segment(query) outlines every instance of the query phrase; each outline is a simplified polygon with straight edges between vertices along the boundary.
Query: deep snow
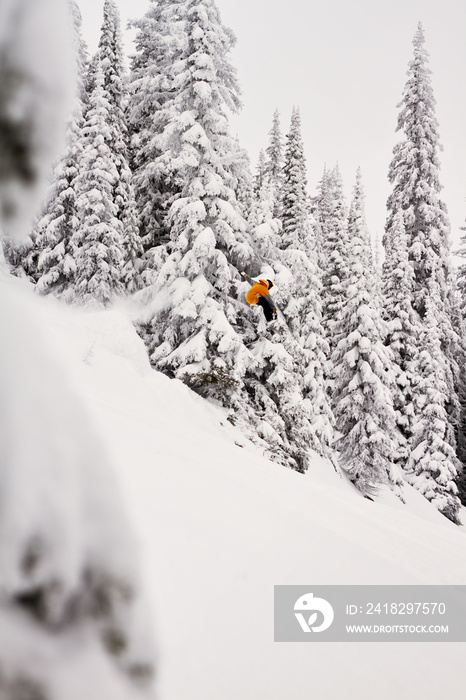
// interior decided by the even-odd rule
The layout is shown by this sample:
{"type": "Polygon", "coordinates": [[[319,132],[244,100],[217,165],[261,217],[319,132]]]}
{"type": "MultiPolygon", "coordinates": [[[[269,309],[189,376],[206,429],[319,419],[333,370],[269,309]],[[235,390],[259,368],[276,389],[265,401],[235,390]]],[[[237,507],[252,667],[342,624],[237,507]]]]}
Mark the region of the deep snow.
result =
{"type": "Polygon", "coordinates": [[[144,347],[131,325],[129,306],[94,313],[62,307],[54,299],[31,300],[52,350],[114,465],[128,512],[139,540],[145,587],[151,598],[158,649],[158,697],[163,700],[394,700],[462,698],[464,693],[464,645],[449,643],[274,644],[273,639],[273,588],[274,584],[466,584],[466,542],[464,528],[455,527],[409,486],[405,488],[406,506],[387,492],[372,502],[365,499],[323,459],[316,457],[305,476],[269,462],[226,419],[225,411],[204,401],[179,382],[151,370],[144,347]]]}

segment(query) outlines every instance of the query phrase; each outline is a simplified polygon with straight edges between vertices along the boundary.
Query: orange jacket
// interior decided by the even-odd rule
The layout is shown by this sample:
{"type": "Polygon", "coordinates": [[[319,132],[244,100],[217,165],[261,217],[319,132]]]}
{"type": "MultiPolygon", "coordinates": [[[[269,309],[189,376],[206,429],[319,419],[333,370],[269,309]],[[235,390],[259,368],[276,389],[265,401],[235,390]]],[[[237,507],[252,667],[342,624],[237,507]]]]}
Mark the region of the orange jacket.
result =
{"type": "Polygon", "coordinates": [[[246,295],[246,299],[248,303],[252,305],[257,304],[258,296],[264,296],[269,294],[269,289],[268,284],[266,280],[261,279],[253,285],[249,290],[246,295]]]}

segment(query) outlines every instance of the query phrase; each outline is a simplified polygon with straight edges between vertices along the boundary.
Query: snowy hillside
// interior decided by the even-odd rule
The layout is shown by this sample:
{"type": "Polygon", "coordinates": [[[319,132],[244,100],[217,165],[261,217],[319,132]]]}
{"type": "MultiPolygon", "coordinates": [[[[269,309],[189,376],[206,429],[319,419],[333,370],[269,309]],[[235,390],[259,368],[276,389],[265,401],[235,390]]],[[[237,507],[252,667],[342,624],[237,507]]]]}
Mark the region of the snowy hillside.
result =
{"type": "MultiPolygon", "coordinates": [[[[225,419],[227,412],[204,401],[180,383],[150,369],[144,345],[133,329],[125,308],[90,313],[62,307],[53,299],[39,300],[25,287],[22,300],[41,325],[57,364],[63,367],[67,378],[115,467],[127,510],[140,541],[145,589],[151,600],[158,650],[158,697],[162,700],[380,700],[421,698],[427,700],[462,697],[464,647],[459,644],[277,644],[273,642],[273,585],[278,584],[466,584],[466,532],[452,524],[414,490],[407,486],[405,507],[389,491],[371,503],[336,474],[332,466],[316,457],[305,476],[269,462],[225,419]]],[[[24,283],[8,281],[18,289],[24,283]]]]}

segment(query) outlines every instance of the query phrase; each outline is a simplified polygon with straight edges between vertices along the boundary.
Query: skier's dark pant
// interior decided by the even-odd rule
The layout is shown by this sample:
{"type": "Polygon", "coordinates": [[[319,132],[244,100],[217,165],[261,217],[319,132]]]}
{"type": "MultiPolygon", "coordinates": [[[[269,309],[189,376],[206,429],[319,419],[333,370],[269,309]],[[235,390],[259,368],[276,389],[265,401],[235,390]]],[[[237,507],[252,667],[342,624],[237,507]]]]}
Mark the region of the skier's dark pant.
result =
{"type": "Polygon", "coordinates": [[[257,302],[258,305],[263,309],[265,317],[267,322],[271,321],[274,317],[274,311],[270,303],[262,297],[260,297],[257,302]]]}

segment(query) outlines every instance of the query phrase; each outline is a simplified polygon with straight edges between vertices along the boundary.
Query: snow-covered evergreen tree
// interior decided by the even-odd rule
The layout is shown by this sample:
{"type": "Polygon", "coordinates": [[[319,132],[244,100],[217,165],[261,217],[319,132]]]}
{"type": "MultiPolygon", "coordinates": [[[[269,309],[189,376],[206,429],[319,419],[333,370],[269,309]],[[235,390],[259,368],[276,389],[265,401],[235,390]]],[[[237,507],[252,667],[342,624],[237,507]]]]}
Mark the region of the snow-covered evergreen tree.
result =
{"type": "Polygon", "coordinates": [[[458,479],[459,493],[462,503],[466,505],[466,319],[464,316],[464,299],[460,285],[460,269],[458,272],[457,289],[453,291],[451,303],[453,310],[453,326],[460,340],[459,347],[456,357],[459,371],[458,392],[458,396],[460,405],[459,418],[456,435],[457,443],[457,455],[462,465],[462,469],[458,479]]]}
{"type": "Polygon", "coordinates": [[[262,148],[259,153],[256,171],[254,187],[256,196],[259,197],[259,194],[264,183],[266,170],[266,157],[265,152],[262,148]]]}
{"type": "Polygon", "coordinates": [[[142,247],[137,226],[134,196],[131,184],[131,173],[128,164],[126,138],[127,131],[124,112],[125,92],[123,54],[119,15],[114,0],[106,0],[104,4],[104,16],[98,49],[92,61],[88,83],[90,88],[89,105],[81,132],[81,143],[83,150],[83,167],[76,180],[76,210],[79,226],[73,237],[76,253],[77,266],[74,284],[74,294],[77,301],[98,304],[107,304],[116,295],[138,288],[137,273],[137,261],[142,252],[142,247]]]}
{"type": "Polygon", "coordinates": [[[278,110],[274,113],[272,129],[269,133],[269,144],[265,151],[260,150],[255,178],[254,188],[256,200],[252,209],[251,222],[255,227],[264,224],[275,229],[280,225],[283,172],[283,154],[284,150],[278,110]]]}
{"type": "Polygon", "coordinates": [[[280,321],[271,336],[263,324],[262,313],[258,308],[259,328],[258,338],[248,345],[258,363],[244,376],[248,399],[260,421],[258,431],[269,445],[273,458],[301,471],[307,469],[310,447],[322,454],[328,454],[333,435],[332,426],[333,420],[324,389],[323,368],[326,347],[321,324],[320,285],[316,268],[305,252],[311,248],[312,231],[307,210],[306,168],[301,139],[299,112],[294,110],[282,176],[287,194],[286,205],[288,228],[284,231],[280,220],[273,217],[273,196],[277,183],[273,183],[262,158],[259,198],[256,214],[259,225],[253,230],[253,238],[260,257],[267,265],[262,268],[261,276],[275,278],[275,297],[287,321],[287,325],[280,321]]]}
{"type": "Polygon", "coordinates": [[[384,260],[382,239],[378,233],[376,233],[373,242],[373,264],[377,283],[377,287],[380,294],[382,287],[382,282],[383,260],[384,260]]]}
{"type": "Polygon", "coordinates": [[[181,195],[172,201],[168,221],[170,226],[171,252],[162,266],[156,282],[150,291],[153,301],[149,308],[150,317],[145,327],[145,336],[149,345],[152,362],[159,368],[178,377],[208,373],[217,367],[239,378],[247,364],[253,361],[238,332],[238,305],[234,300],[237,270],[249,267],[253,258],[253,251],[245,236],[246,224],[240,213],[234,190],[235,180],[223,160],[235,145],[228,128],[228,113],[240,107],[235,71],[229,63],[228,54],[233,44],[233,34],[222,25],[214,0],[185,0],[186,33],[184,57],[176,63],[175,89],[163,106],[161,119],[166,126],[154,142],[159,155],[154,167],[170,162],[184,184],[181,195]]]}
{"type": "Polygon", "coordinates": [[[281,225],[276,218],[255,228],[252,235],[262,260],[267,262],[262,266],[260,278],[275,280],[272,295],[284,313],[287,323],[280,320],[269,331],[259,307],[251,307],[251,313],[255,319],[254,327],[245,336],[245,340],[256,363],[246,369],[244,379],[245,397],[255,430],[253,438],[262,440],[265,451],[273,460],[302,472],[308,468],[310,448],[327,456],[332,439],[332,417],[324,391],[322,366],[325,348],[319,316],[318,282],[315,270],[304,252],[296,248],[280,249],[281,225]]]}
{"type": "Polygon", "coordinates": [[[281,191],[282,209],[281,217],[283,228],[281,248],[300,245],[303,249],[310,243],[307,239],[309,233],[307,229],[309,221],[309,216],[307,202],[307,185],[306,164],[301,133],[301,122],[299,109],[293,107],[290,130],[286,138],[286,145],[282,177],[283,182],[281,191]]]}
{"type": "Polygon", "coordinates": [[[73,242],[75,246],[76,270],[74,278],[74,300],[80,303],[99,305],[108,304],[115,296],[123,293],[124,289],[122,281],[123,247],[123,231],[122,222],[117,218],[118,210],[114,195],[119,176],[113,157],[111,145],[111,132],[108,127],[111,109],[107,93],[104,87],[104,74],[99,63],[94,74],[94,88],[89,99],[89,107],[82,130],[83,160],[84,167],[76,179],[76,211],[79,224],[73,238],[73,242]]]}
{"type": "Polygon", "coordinates": [[[272,127],[269,133],[269,143],[266,150],[260,150],[255,179],[255,187],[256,201],[253,211],[252,221],[254,225],[266,224],[275,228],[281,220],[282,206],[282,196],[284,157],[284,141],[281,130],[279,111],[274,111],[272,127]]]}
{"type": "Polygon", "coordinates": [[[387,323],[386,345],[391,349],[395,373],[393,400],[396,413],[398,430],[402,439],[396,461],[404,468],[409,453],[415,413],[413,403],[413,384],[415,379],[413,362],[417,355],[421,325],[419,317],[412,305],[414,282],[414,270],[408,259],[408,243],[403,220],[403,212],[399,211],[387,228],[384,239],[385,253],[382,284],[383,316],[387,323]]]}
{"type": "Polygon", "coordinates": [[[150,5],[144,17],[131,23],[137,31],[135,39],[136,53],[132,56],[128,106],[128,122],[131,139],[131,163],[140,230],[145,250],[149,250],[168,237],[169,229],[166,219],[172,196],[180,192],[183,182],[171,160],[161,148],[157,140],[173,116],[162,108],[180,88],[175,83],[180,70],[179,62],[185,56],[187,36],[185,27],[186,0],[150,0],[150,5]]]}
{"type": "Polygon", "coordinates": [[[441,186],[439,178],[439,141],[438,124],[435,113],[435,99],[433,93],[423,30],[420,24],[413,40],[414,56],[410,64],[398,120],[398,130],[403,131],[404,139],[395,146],[389,174],[393,189],[388,201],[387,231],[393,227],[395,219],[401,211],[408,244],[408,256],[414,272],[412,304],[422,323],[425,318],[428,294],[435,294],[437,324],[439,329],[441,346],[447,360],[445,372],[447,391],[448,418],[454,430],[448,433],[455,448],[455,434],[459,421],[460,408],[458,396],[460,375],[457,359],[459,351],[460,341],[453,325],[452,293],[454,282],[450,258],[449,223],[445,205],[440,198],[441,186]],[[430,282],[431,277],[435,282],[435,289],[430,282]]]}
{"type": "Polygon", "coordinates": [[[280,123],[280,116],[278,109],[274,111],[272,128],[269,133],[269,144],[266,149],[266,158],[265,167],[266,177],[271,193],[271,197],[273,201],[273,207],[272,214],[273,218],[280,218],[281,210],[281,195],[283,172],[283,164],[284,146],[280,123]]]}
{"type": "Polygon", "coordinates": [[[295,362],[293,382],[298,382],[307,417],[311,425],[312,437],[311,446],[321,454],[329,455],[333,439],[333,416],[325,388],[324,368],[328,351],[321,320],[320,282],[316,267],[301,247],[297,246],[277,251],[275,255],[277,273],[276,278],[276,299],[287,321],[288,329],[285,334],[286,341],[291,345],[289,351],[295,362]]]}
{"type": "Polygon", "coordinates": [[[325,393],[323,368],[329,351],[322,326],[321,284],[316,263],[316,246],[308,208],[306,164],[302,140],[299,110],[294,108],[289,132],[287,136],[283,174],[283,206],[282,213],[283,229],[280,235],[276,258],[287,271],[278,278],[280,282],[277,297],[290,329],[302,348],[303,372],[298,369],[304,380],[303,391],[308,403],[310,420],[313,425],[321,451],[326,451],[332,441],[333,435],[332,427],[333,417],[325,393]]]}
{"type": "Polygon", "coordinates": [[[80,139],[84,116],[87,106],[87,96],[84,85],[88,62],[87,46],[82,38],[81,31],[82,17],[75,0],[70,0],[74,29],[74,43],[78,80],[74,107],[68,121],[67,130],[67,144],[62,156],[54,168],[52,183],[49,188],[44,209],[33,231],[33,245],[30,249],[25,263],[27,271],[37,279],[37,291],[42,294],[52,293],[69,298],[73,296],[71,290],[76,270],[74,237],[78,224],[76,216],[76,179],[83,167],[83,149],[80,139]]]}
{"type": "MultiPolygon", "coordinates": [[[[362,182],[362,177],[361,170],[359,167],[357,170],[353,194],[348,216],[348,239],[350,240],[356,237],[366,242],[361,251],[366,256],[361,261],[369,273],[371,284],[374,284],[376,279],[376,273],[374,265],[371,239],[367,224],[365,213],[365,197],[362,182]]],[[[376,287],[373,288],[375,294],[376,287]]]]}
{"type": "Polygon", "coordinates": [[[327,451],[328,441],[327,426],[320,420],[319,407],[313,406],[305,393],[303,374],[306,368],[306,353],[283,323],[274,328],[273,335],[264,329],[259,333],[257,339],[250,347],[252,355],[258,362],[248,370],[245,378],[248,400],[256,420],[255,430],[258,436],[263,439],[266,445],[266,451],[273,460],[304,473],[308,467],[311,448],[324,455],[327,451]]]}
{"type": "Polygon", "coordinates": [[[391,388],[394,378],[390,351],[384,346],[385,328],[381,316],[378,295],[374,294],[374,274],[366,265],[370,255],[370,242],[364,215],[364,206],[360,178],[358,173],[349,223],[349,244],[347,253],[348,277],[345,302],[341,308],[339,318],[335,323],[335,334],[339,341],[332,354],[333,408],[339,437],[336,442],[343,466],[348,470],[355,485],[366,494],[370,494],[381,484],[388,482],[400,495],[401,475],[393,465],[397,441],[395,418],[391,394],[391,388]]]}
{"type": "Polygon", "coordinates": [[[409,257],[415,273],[414,281],[413,306],[422,318],[424,314],[428,280],[434,271],[441,292],[440,297],[444,301],[446,294],[445,285],[447,260],[445,256],[448,249],[449,223],[445,205],[440,198],[441,186],[439,179],[439,153],[440,149],[438,123],[435,113],[435,100],[432,88],[423,28],[419,25],[413,41],[414,57],[409,65],[408,78],[400,105],[397,130],[402,131],[404,138],[395,146],[389,172],[389,177],[393,190],[388,200],[388,217],[387,226],[391,226],[393,219],[399,211],[403,211],[403,220],[408,238],[409,257]],[[434,270],[429,266],[435,264],[434,270]]]}
{"type": "Polygon", "coordinates": [[[322,177],[317,186],[317,193],[310,201],[310,209],[312,217],[312,223],[314,234],[314,238],[316,249],[316,261],[322,277],[325,266],[323,258],[323,241],[327,236],[327,228],[330,220],[331,206],[331,174],[325,165],[322,177]]]}
{"type": "Polygon", "coordinates": [[[34,282],[36,281],[37,265],[37,250],[34,245],[33,235],[29,235],[19,243],[6,236],[3,239],[3,246],[0,247],[0,253],[9,273],[16,277],[23,278],[27,278],[34,282]]]}
{"type": "MultiPolygon", "coordinates": [[[[307,209],[306,168],[301,138],[299,112],[294,110],[284,158],[283,187],[283,220],[286,224],[286,230],[270,208],[264,222],[255,228],[253,237],[260,255],[270,266],[262,269],[262,277],[274,277],[276,287],[271,291],[287,321],[286,325],[280,320],[271,334],[264,328],[259,328],[259,338],[249,346],[259,362],[244,378],[255,413],[262,419],[257,430],[278,453],[273,457],[303,472],[307,468],[310,448],[328,455],[333,436],[333,419],[324,388],[323,364],[327,350],[321,323],[320,283],[316,268],[306,253],[312,249],[312,230],[307,209]]],[[[261,193],[271,184],[266,175],[262,184],[261,193]]]]}
{"type": "Polygon", "coordinates": [[[123,269],[122,274],[125,287],[131,292],[139,287],[138,273],[139,259],[142,253],[142,245],[139,233],[135,199],[131,180],[132,176],[128,160],[128,131],[125,110],[128,94],[128,89],[125,73],[123,47],[120,25],[120,16],[115,0],[105,0],[103,10],[103,21],[98,49],[93,59],[91,70],[94,86],[96,72],[100,69],[103,74],[103,88],[108,104],[107,140],[118,175],[113,191],[113,196],[116,207],[116,218],[121,222],[123,231],[123,269]]]}
{"type": "Polygon", "coordinates": [[[241,145],[238,136],[235,140],[235,150],[231,153],[229,159],[224,163],[230,171],[235,181],[234,188],[236,199],[240,208],[240,212],[247,223],[253,223],[253,214],[255,202],[254,183],[254,178],[251,172],[250,158],[247,152],[241,145]]]}
{"type": "Polygon", "coordinates": [[[336,346],[340,337],[337,332],[336,325],[341,316],[342,307],[345,302],[348,279],[348,230],[347,211],[343,191],[343,181],[337,165],[331,173],[324,173],[321,196],[318,204],[317,219],[319,223],[321,239],[322,290],[323,324],[331,353],[336,346]]]}
{"type": "MultiPolygon", "coordinates": [[[[464,263],[458,267],[457,274],[457,286],[459,293],[459,305],[463,319],[466,321],[466,263],[464,263]]],[[[466,260],[466,233],[464,233],[461,238],[460,245],[457,254],[466,260]]],[[[466,225],[461,230],[466,232],[466,225]]]]}
{"type": "Polygon", "coordinates": [[[414,388],[414,401],[417,419],[413,429],[412,450],[406,466],[406,480],[414,486],[447,517],[454,522],[458,522],[457,514],[460,506],[456,481],[461,467],[452,446],[454,442],[453,429],[449,421],[445,407],[447,403],[449,390],[446,378],[448,363],[441,347],[438,319],[438,287],[435,282],[435,272],[428,280],[429,292],[425,297],[426,304],[424,322],[420,340],[420,349],[415,362],[416,382],[414,388]]]}
{"type": "Polygon", "coordinates": [[[251,219],[253,226],[259,226],[262,224],[272,225],[271,222],[275,222],[272,227],[282,226],[280,220],[274,217],[274,205],[275,201],[274,193],[274,189],[266,176],[262,181],[260,189],[253,204],[251,219]]]}

